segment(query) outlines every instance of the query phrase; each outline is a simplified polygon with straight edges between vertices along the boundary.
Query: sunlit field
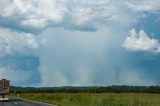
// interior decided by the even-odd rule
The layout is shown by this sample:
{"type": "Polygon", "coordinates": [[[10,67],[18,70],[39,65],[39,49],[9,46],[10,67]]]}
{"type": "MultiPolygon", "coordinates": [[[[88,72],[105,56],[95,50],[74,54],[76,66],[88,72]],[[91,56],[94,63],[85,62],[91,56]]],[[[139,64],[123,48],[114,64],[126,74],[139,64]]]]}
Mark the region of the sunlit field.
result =
{"type": "Polygon", "coordinates": [[[138,93],[22,93],[24,94],[19,94],[19,97],[22,98],[38,101],[54,104],[58,105],[59,106],[160,106],[160,94],[156,94],[138,93]]]}

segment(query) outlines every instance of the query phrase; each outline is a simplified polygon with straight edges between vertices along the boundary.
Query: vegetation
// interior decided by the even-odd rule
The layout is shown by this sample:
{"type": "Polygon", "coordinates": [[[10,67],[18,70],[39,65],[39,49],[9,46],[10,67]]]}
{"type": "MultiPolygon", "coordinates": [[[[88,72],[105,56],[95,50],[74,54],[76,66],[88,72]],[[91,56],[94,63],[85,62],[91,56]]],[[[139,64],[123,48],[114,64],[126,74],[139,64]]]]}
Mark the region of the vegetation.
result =
{"type": "Polygon", "coordinates": [[[38,101],[45,102],[53,104],[57,104],[59,106],[159,106],[160,104],[160,94],[156,94],[140,93],[22,93],[18,95],[22,98],[38,101]]]}
{"type": "Polygon", "coordinates": [[[15,94],[16,95],[18,94],[19,97],[32,100],[44,102],[54,104],[56,104],[60,106],[160,106],[160,87],[158,86],[117,86],[97,87],[93,87],[95,86],[89,87],[72,87],[68,86],[62,87],[43,87],[39,88],[29,87],[13,87],[12,85],[11,89],[11,93],[15,94]]]}
{"type": "Polygon", "coordinates": [[[11,90],[12,94],[13,92],[22,93],[160,93],[160,86],[127,86],[123,85],[125,86],[115,86],[99,87],[71,87],[67,86],[63,87],[43,87],[39,88],[29,87],[13,87],[12,85],[11,90]]]}

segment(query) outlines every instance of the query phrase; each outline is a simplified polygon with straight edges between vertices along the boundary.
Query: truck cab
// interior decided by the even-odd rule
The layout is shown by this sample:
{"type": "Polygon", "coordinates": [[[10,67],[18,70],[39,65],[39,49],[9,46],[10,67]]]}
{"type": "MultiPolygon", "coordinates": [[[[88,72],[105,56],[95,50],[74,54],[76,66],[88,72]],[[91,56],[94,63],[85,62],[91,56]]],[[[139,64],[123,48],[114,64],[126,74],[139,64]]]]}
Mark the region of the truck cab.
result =
{"type": "Polygon", "coordinates": [[[0,78],[0,101],[7,100],[8,100],[9,92],[10,88],[9,90],[10,86],[10,81],[5,79],[0,78]]]}

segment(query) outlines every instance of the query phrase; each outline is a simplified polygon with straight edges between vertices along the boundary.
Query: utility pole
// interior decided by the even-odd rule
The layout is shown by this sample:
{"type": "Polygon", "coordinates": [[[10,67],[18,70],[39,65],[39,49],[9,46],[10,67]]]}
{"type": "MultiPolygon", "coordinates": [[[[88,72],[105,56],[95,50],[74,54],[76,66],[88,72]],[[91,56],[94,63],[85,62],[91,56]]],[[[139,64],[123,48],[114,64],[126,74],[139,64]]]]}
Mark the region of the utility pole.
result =
{"type": "Polygon", "coordinates": [[[95,80],[93,84],[94,92],[95,94],[96,92],[96,82],[95,80]]]}

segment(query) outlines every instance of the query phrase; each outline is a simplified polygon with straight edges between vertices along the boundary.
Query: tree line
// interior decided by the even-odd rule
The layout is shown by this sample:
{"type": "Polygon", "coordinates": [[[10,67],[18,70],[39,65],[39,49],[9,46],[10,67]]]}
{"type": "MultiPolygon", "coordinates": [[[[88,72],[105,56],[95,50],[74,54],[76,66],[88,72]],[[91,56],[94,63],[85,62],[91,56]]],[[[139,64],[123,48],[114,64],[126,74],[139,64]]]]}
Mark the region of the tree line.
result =
{"type": "Polygon", "coordinates": [[[107,87],[102,86],[98,86],[82,87],[74,87],[70,86],[58,87],[19,87],[11,86],[10,88],[10,92],[13,93],[160,93],[160,86],[134,86],[118,85],[115,85],[111,86],[105,86],[107,87]]]}

